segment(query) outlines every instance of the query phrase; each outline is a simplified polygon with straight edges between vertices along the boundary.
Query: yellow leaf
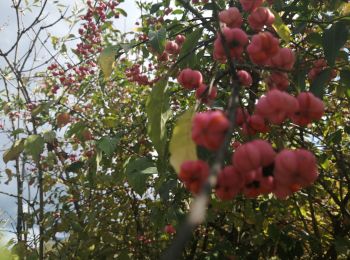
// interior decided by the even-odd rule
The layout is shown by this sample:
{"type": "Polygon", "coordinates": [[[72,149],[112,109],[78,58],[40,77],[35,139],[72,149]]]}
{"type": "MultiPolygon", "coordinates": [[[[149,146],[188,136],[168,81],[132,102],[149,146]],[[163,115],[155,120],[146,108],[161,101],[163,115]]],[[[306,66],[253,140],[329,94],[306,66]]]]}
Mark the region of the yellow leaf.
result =
{"type": "Polygon", "coordinates": [[[341,10],[341,14],[343,15],[347,15],[350,14],[350,3],[346,3],[342,6],[341,10]]]}
{"type": "Polygon", "coordinates": [[[273,11],[273,13],[275,17],[275,21],[273,25],[272,25],[273,27],[276,31],[280,38],[286,42],[287,43],[291,42],[290,41],[291,32],[289,28],[284,24],[279,14],[278,13],[273,11]]]}
{"type": "Polygon", "coordinates": [[[115,128],[117,125],[117,118],[116,118],[112,116],[108,116],[110,117],[103,118],[102,121],[105,127],[106,126],[108,128],[115,128]]]}
{"type": "Polygon", "coordinates": [[[106,48],[100,53],[100,55],[98,61],[98,63],[102,71],[105,78],[106,79],[108,79],[111,74],[113,70],[113,66],[115,61],[115,55],[117,54],[117,50],[115,46],[110,46],[106,48]]]}
{"type": "Polygon", "coordinates": [[[169,147],[170,155],[170,162],[174,169],[175,169],[178,174],[180,169],[181,164],[185,161],[192,160],[197,160],[196,146],[191,137],[192,121],[194,115],[195,109],[191,108],[180,116],[175,125],[169,147]]]}

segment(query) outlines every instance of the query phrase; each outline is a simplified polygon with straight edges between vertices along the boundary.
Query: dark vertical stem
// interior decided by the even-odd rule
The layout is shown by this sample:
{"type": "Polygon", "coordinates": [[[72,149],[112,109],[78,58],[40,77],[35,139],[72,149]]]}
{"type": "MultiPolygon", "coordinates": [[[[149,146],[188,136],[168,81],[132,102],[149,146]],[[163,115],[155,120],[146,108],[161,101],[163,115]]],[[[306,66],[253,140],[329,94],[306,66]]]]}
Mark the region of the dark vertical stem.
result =
{"type": "Polygon", "coordinates": [[[19,159],[16,159],[15,165],[17,181],[17,226],[16,224],[17,238],[18,242],[20,242],[22,241],[22,237],[23,225],[22,226],[23,220],[23,198],[22,200],[23,194],[23,185],[22,176],[20,170],[20,163],[19,159]]]}
{"type": "Polygon", "coordinates": [[[44,259],[44,241],[43,237],[44,233],[44,228],[43,224],[44,220],[44,200],[43,181],[43,172],[41,168],[40,164],[38,164],[39,172],[38,180],[39,182],[39,227],[39,237],[40,235],[39,242],[39,259],[42,260],[44,259]]]}

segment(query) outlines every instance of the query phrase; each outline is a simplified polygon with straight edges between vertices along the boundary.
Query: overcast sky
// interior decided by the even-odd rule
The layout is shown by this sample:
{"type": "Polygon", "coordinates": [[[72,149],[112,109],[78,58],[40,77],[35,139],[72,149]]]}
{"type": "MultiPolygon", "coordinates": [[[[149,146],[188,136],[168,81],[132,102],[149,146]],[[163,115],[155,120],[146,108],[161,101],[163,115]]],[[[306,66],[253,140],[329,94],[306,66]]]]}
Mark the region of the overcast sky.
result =
{"type": "MultiPolygon", "coordinates": [[[[16,21],[15,13],[11,7],[12,0],[0,0],[0,50],[7,51],[16,38],[16,21]]],[[[140,14],[138,10],[136,9],[134,0],[126,0],[125,3],[120,4],[120,8],[124,9],[129,14],[126,18],[122,16],[121,17],[116,24],[119,30],[126,32],[131,30],[135,27],[135,23],[140,14]]],[[[0,184],[0,190],[10,193],[16,194],[16,184],[14,180],[7,185],[3,183],[7,180],[5,172],[6,166],[3,162],[2,157],[3,150],[9,147],[10,143],[5,134],[0,133],[0,184]]],[[[0,194],[0,211],[4,213],[0,216],[0,220],[5,218],[9,219],[8,225],[4,227],[0,227],[2,229],[8,229],[12,230],[11,223],[15,225],[14,221],[16,217],[16,212],[17,208],[15,199],[0,194]]],[[[58,37],[66,35],[69,27],[68,23],[61,22],[47,32],[58,37]]],[[[49,0],[49,4],[45,15],[48,14],[46,24],[56,20],[60,15],[53,3],[54,1],[49,0]]],[[[59,3],[69,7],[69,11],[73,10],[75,6],[80,7],[82,6],[82,0],[59,0],[59,3]]],[[[35,16],[35,11],[32,13],[26,11],[24,23],[29,25],[35,16]]],[[[0,232],[4,237],[4,242],[15,236],[9,232],[0,232]]],[[[29,44],[29,40],[27,40],[22,43],[21,48],[25,51],[29,44]]],[[[2,59],[0,59],[0,68],[4,68],[4,63],[2,59]]],[[[4,88],[1,81],[0,83],[0,90],[1,92],[4,88]]],[[[6,119],[1,116],[0,117],[0,123],[6,119]]],[[[12,165],[9,163],[8,168],[12,165]]]]}

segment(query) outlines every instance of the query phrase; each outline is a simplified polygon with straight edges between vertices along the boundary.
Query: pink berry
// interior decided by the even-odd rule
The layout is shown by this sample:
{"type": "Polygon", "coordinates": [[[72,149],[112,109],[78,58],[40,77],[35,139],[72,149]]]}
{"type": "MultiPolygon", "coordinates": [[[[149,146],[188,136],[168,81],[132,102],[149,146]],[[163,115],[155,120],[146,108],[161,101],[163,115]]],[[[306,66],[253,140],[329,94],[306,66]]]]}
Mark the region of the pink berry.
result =
{"type": "Polygon", "coordinates": [[[202,75],[199,71],[190,69],[191,68],[186,68],[188,69],[183,69],[180,73],[177,79],[180,84],[185,88],[190,90],[198,88],[202,83],[203,79],[202,75]]]}
{"type": "Polygon", "coordinates": [[[242,26],[243,20],[242,16],[239,11],[236,7],[230,7],[229,9],[221,11],[219,14],[219,18],[220,22],[225,23],[228,27],[233,28],[238,28],[242,26]]]}

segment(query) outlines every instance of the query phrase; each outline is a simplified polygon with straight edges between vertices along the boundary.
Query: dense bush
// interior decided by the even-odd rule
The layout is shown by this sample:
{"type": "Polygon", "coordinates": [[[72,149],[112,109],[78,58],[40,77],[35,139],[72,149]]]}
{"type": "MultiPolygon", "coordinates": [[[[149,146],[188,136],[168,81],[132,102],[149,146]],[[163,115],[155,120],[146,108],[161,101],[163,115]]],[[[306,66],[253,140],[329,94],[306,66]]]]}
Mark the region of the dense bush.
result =
{"type": "MultiPolygon", "coordinates": [[[[87,1],[83,15],[78,14],[76,34],[61,38],[51,37],[58,54],[48,59],[48,68],[31,78],[21,64],[27,61],[12,56],[20,42],[20,36],[11,50],[1,50],[0,57],[7,66],[0,71],[6,94],[0,98],[3,115],[7,119],[2,132],[10,135],[13,144],[3,155],[7,176],[17,180],[18,213],[16,230],[17,240],[13,242],[13,253],[35,259],[157,259],[166,254],[164,258],[207,259],[346,259],[350,254],[349,234],[350,228],[350,145],[349,109],[350,87],[349,43],[350,5],[344,1],[219,0],[207,1],[169,0],[156,3],[136,3],[143,12],[135,32],[124,34],[113,27],[120,15],[127,15],[117,0],[87,1]],[[22,193],[24,185],[38,192],[29,198],[22,193]],[[70,48],[69,42],[76,37],[77,45],[70,48]]],[[[20,2],[12,7],[17,14],[28,4],[20,2]]]]}

